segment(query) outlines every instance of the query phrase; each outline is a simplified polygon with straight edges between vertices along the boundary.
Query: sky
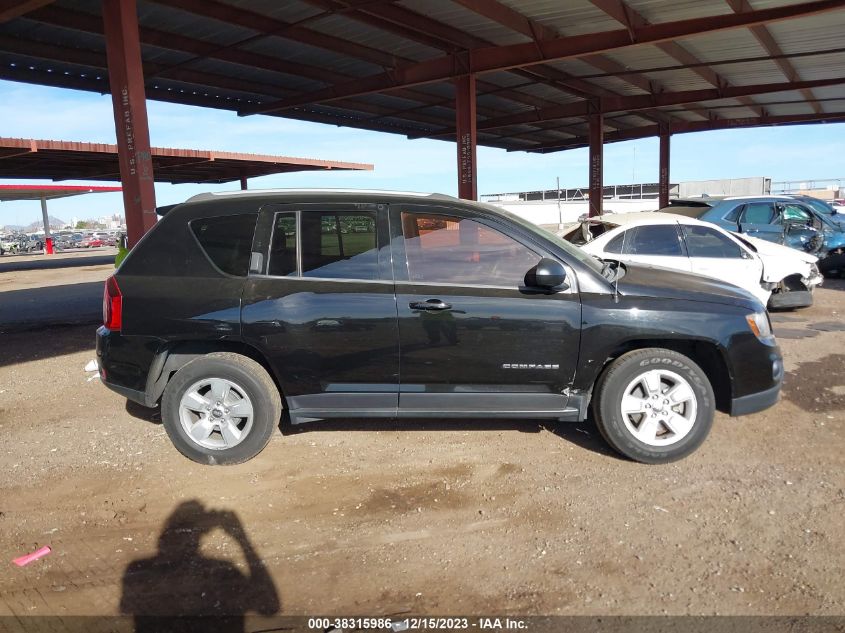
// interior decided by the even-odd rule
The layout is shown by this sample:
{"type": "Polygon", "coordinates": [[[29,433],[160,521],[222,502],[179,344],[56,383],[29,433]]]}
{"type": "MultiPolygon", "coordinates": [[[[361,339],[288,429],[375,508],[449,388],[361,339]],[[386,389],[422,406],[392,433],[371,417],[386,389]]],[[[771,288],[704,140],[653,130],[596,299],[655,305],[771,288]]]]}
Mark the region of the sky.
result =
{"type": "MultiPolygon", "coordinates": [[[[402,136],[266,116],[240,117],[228,111],[148,101],[151,143],[155,146],[283,155],[375,164],[372,172],[303,172],[250,179],[249,188],[298,187],[376,188],[457,194],[457,161],[454,141],[409,140],[402,136]]],[[[722,178],[769,177],[774,181],[845,178],[845,123],[819,125],[789,126],[683,134],[672,136],[670,175],[671,182],[722,178]]],[[[110,96],[79,91],[0,81],[0,136],[89,142],[116,143],[110,96]]],[[[589,181],[586,148],[542,155],[478,147],[478,194],[553,189],[559,177],[561,187],[585,187],[589,181]]],[[[605,145],[604,184],[658,181],[658,139],[652,138],[605,145]]],[[[98,217],[122,211],[122,195],[109,193],[50,201],[49,214],[66,221],[98,217]]],[[[158,205],[177,203],[199,192],[239,189],[239,182],[218,185],[185,185],[155,184],[158,205]]],[[[42,218],[38,202],[0,202],[0,224],[25,225],[42,218]]],[[[0,179],[0,183],[50,183],[46,181],[17,181],[0,179]]],[[[86,184],[70,180],[65,184],[86,184]]]]}

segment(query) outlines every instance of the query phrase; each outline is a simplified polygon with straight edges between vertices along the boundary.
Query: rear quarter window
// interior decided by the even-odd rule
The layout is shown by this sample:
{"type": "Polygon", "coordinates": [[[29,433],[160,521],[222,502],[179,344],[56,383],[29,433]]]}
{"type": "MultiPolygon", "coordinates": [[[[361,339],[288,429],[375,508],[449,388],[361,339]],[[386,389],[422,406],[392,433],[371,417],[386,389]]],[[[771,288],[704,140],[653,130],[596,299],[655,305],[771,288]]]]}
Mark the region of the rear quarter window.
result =
{"type": "Polygon", "coordinates": [[[743,205],[739,205],[731,209],[725,216],[724,214],[723,220],[731,222],[737,222],[739,219],[740,213],[742,209],[743,205]]]}
{"type": "Polygon", "coordinates": [[[623,244],[625,236],[628,231],[623,231],[614,237],[609,241],[605,247],[605,252],[612,253],[621,254],[623,251],[623,244]]]}
{"type": "Polygon", "coordinates": [[[217,269],[229,275],[245,277],[248,271],[253,238],[258,214],[246,214],[196,219],[190,222],[190,227],[201,248],[217,269]]]}

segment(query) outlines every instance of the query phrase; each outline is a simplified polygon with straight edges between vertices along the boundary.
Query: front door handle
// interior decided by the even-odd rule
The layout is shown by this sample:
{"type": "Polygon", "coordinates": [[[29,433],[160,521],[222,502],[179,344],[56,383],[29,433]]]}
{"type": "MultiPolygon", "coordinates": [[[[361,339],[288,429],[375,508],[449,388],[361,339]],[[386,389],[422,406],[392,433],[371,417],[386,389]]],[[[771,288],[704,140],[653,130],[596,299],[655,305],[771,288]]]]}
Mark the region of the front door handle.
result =
{"type": "Polygon", "coordinates": [[[452,308],[452,305],[439,299],[429,299],[425,301],[410,302],[409,307],[413,310],[435,311],[448,310],[452,308]]]}

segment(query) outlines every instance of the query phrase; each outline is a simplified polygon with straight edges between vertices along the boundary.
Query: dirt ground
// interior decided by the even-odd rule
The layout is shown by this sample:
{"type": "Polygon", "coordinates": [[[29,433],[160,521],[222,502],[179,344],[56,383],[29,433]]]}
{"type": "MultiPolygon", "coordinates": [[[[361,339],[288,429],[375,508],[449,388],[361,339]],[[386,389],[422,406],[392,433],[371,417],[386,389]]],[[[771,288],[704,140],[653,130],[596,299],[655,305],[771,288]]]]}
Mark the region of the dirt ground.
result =
{"type": "Polygon", "coordinates": [[[259,458],[236,467],[204,467],[186,460],[171,446],[155,412],[131,405],[82,371],[94,355],[92,326],[71,326],[3,334],[0,350],[0,550],[7,566],[0,578],[0,615],[252,612],[294,614],[712,614],[845,615],[845,499],[843,406],[845,402],[845,331],[845,282],[828,280],[810,309],[775,316],[788,371],[782,402],[766,412],[735,420],[719,414],[709,439],[696,454],[672,466],[644,466],[620,459],[608,449],[591,423],[548,426],[525,422],[354,422],[322,424],[277,434],[259,458]],[[53,549],[47,557],[20,569],[8,563],[12,558],[46,545],[53,549]]]}

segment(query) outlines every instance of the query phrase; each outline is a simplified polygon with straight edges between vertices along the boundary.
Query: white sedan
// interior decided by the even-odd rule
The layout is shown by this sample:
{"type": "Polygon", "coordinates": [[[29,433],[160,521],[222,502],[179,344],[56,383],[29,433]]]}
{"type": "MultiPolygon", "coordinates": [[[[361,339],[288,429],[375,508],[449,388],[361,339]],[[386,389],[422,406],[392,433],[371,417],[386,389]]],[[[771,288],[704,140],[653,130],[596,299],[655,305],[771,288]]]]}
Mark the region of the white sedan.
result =
{"type": "Polygon", "coordinates": [[[598,216],[584,221],[576,227],[565,230],[562,237],[591,254],[599,257],[690,272],[726,281],[747,290],[770,308],[794,308],[812,306],[812,290],[823,281],[816,264],[817,257],[775,243],[729,232],[715,225],[676,214],[641,212],[598,216]]]}

